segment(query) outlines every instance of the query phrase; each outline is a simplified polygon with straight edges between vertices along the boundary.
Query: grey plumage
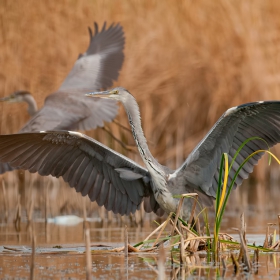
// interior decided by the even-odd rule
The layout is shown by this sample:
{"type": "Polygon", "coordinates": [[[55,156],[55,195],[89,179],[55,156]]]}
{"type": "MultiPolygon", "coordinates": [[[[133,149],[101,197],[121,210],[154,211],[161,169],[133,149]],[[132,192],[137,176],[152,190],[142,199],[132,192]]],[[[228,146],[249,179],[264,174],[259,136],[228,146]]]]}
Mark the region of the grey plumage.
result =
{"type": "MultiPolygon", "coordinates": [[[[176,211],[178,200],[174,195],[192,192],[197,192],[202,203],[208,207],[216,196],[217,180],[222,153],[228,153],[231,159],[241,143],[249,137],[260,137],[266,141],[256,140],[248,142],[237,158],[230,177],[248,155],[257,150],[271,147],[280,141],[280,101],[255,102],[238,106],[230,109],[225,112],[205,137],[197,146],[182,165],[175,171],[161,165],[154,159],[149,150],[141,126],[139,109],[135,99],[125,88],[116,88],[112,90],[92,93],[87,95],[107,98],[122,102],[127,113],[133,136],[146,166],[146,170],[134,162],[92,139],[80,133],[68,132],[54,132],[26,133],[14,135],[0,135],[0,161],[9,162],[12,166],[21,168],[44,175],[60,176],[79,192],[90,197],[90,199],[121,215],[132,213],[139,208],[140,203],[145,199],[145,210],[162,214],[176,211]]],[[[252,157],[242,169],[235,184],[237,187],[250,174],[262,155],[258,154],[252,157]]],[[[182,214],[185,219],[189,218],[191,203],[184,203],[184,208],[182,214]]]]}
{"type": "MultiPolygon", "coordinates": [[[[119,24],[112,24],[106,30],[106,21],[99,32],[97,23],[94,24],[95,28],[95,32],[92,36],[92,31],[89,27],[90,41],[89,46],[85,53],[80,54],[72,69],[58,90],[54,93],[46,97],[43,107],[38,112],[36,102],[30,93],[26,91],[19,91],[1,99],[0,101],[17,102],[26,102],[28,105],[28,112],[33,116],[19,132],[30,132],[42,130],[89,130],[104,126],[104,121],[110,122],[116,117],[118,109],[117,103],[112,100],[104,100],[96,98],[90,99],[84,96],[84,93],[93,90],[100,90],[111,86],[118,77],[124,58],[123,50],[125,41],[123,29],[119,24]]],[[[0,163],[0,174],[12,169],[9,165],[0,163]]]]}

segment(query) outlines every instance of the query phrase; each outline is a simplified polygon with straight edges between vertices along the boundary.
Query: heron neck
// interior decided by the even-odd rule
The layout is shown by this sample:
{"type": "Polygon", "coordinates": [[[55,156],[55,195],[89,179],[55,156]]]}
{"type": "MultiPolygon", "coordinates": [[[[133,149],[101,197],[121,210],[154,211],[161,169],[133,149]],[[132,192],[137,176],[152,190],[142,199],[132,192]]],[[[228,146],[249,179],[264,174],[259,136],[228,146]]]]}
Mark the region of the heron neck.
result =
{"type": "Polygon", "coordinates": [[[142,129],[141,123],[141,119],[140,115],[139,108],[136,101],[132,95],[131,95],[129,100],[124,105],[128,118],[130,126],[131,126],[132,134],[133,136],[139,151],[140,155],[149,171],[156,171],[159,173],[163,173],[162,167],[152,155],[148,147],[147,142],[142,129]]]}
{"type": "Polygon", "coordinates": [[[35,100],[31,94],[27,94],[25,95],[24,96],[24,101],[28,104],[28,108],[27,110],[31,117],[32,116],[37,112],[37,104],[35,100]]]}

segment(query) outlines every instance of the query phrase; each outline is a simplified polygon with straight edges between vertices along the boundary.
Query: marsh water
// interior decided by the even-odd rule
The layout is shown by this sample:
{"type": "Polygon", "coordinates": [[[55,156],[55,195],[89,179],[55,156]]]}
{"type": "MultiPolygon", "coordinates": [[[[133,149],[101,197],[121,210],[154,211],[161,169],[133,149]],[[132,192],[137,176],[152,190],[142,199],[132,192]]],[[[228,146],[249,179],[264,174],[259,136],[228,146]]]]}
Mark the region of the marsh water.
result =
{"type": "MultiPolygon", "coordinates": [[[[47,211],[40,211],[47,206],[35,207],[31,224],[27,222],[28,203],[21,208],[21,223],[16,225],[14,221],[16,214],[16,207],[9,201],[8,217],[7,221],[2,217],[0,228],[0,279],[29,279],[30,275],[32,235],[36,236],[35,252],[35,279],[85,279],[86,275],[85,242],[84,224],[82,211],[73,213],[72,208],[62,211],[61,215],[54,216],[53,211],[49,211],[47,216],[52,218],[45,219],[47,211]]],[[[126,258],[123,252],[112,252],[111,249],[124,246],[124,230],[127,225],[129,243],[133,245],[145,239],[165,218],[160,219],[153,215],[144,214],[142,224],[133,217],[109,216],[90,204],[86,204],[87,212],[87,223],[90,230],[92,257],[92,279],[158,279],[158,268],[159,252],[132,253],[126,258]]],[[[170,251],[165,251],[164,273],[167,279],[196,279],[224,277],[228,279],[235,277],[239,279],[243,278],[258,279],[279,279],[280,253],[260,253],[258,264],[250,274],[240,271],[236,276],[230,256],[231,252],[238,258],[238,251],[224,251],[223,256],[223,265],[217,266],[207,261],[207,255],[205,251],[198,252],[189,256],[187,265],[181,267],[175,252],[172,260],[170,251]]],[[[268,199],[267,203],[258,202],[244,205],[244,200],[248,198],[250,194],[234,194],[229,202],[228,208],[223,219],[221,231],[231,234],[238,242],[239,238],[234,228],[240,228],[240,214],[244,210],[247,229],[247,238],[248,244],[263,245],[268,222],[276,225],[270,225],[269,233],[273,234],[276,229],[278,239],[279,232],[277,215],[280,211],[280,206],[277,202],[279,195],[275,191],[266,194],[261,199],[268,199]]],[[[52,189],[49,191],[49,208],[54,209],[52,198],[52,189]]],[[[209,222],[213,225],[213,212],[209,211],[209,222]]],[[[170,230],[166,229],[166,236],[170,230]]]]}
{"type": "MultiPolygon", "coordinates": [[[[79,221],[73,222],[73,216],[71,225],[48,223],[43,219],[33,220],[33,229],[36,235],[35,279],[85,279],[86,274],[85,269],[86,263],[85,256],[84,223],[79,221]]],[[[107,223],[93,219],[88,221],[90,229],[92,256],[92,279],[157,279],[158,252],[142,253],[131,253],[126,259],[123,252],[110,252],[109,249],[120,247],[124,245],[124,224],[117,221],[107,223]]],[[[22,221],[20,231],[16,230],[14,223],[1,223],[0,228],[0,279],[28,279],[30,274],[31,252],[31,225],[22,221]]],[[[218,268],[208,263],[205,252],[197,253],[190,257],[190,263],[183,268],[175,261],[172,265],[170,257],[170,252],[166,252],[165,273],[167,279],[174,279],[189,278],[198,279],[206,277],[214,279],[219,275],[230,279],[234,274],[234,269],[228,252],[224,254],[224,259],[228,269],[218,268]]],[[[250,279],[279,279],[280,272],[279,268],[280,260],[280,253],[261,253],[257,269],[250,275],[250,279]]],[[[131,225],[131,221],[127,219],[124,223],[128,225],[128,235],[130,244],[134,244],[145,239],[156,227],[155,221],[146,219],[142,226],[131,225]]],[[[263,245],[266,225],[266,220],[259,220],[259,227],[257,231],[248,226],[247,240],[249,244],[263,245]]],[[[239,240],[237,234],[230,228],[239,226],[235,216],[227,215],[225,217],[222,230],[232,233],[233,237],[239,240]]],[[[238,277],[243,278],[247,274],[241,273],[238,277]]],[[[271,232],[278,227],[272,226],[271,232]]],[[[269,220],[276,222],[274,218],[269,220]]]]}

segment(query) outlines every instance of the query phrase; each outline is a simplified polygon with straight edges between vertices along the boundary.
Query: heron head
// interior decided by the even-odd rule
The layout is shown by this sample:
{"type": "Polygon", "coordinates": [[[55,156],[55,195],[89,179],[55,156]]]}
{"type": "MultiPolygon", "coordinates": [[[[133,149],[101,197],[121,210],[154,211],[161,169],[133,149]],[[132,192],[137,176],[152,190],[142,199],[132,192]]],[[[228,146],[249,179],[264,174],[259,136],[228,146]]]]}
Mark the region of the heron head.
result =
{"type": "Polygon", "coordinates": [[[113,99],[124,103],[128,95],[130,95],[129,91],[124,88],[120,87],[117,87],[112,89],[104,91],[94,92],[87,93],[86,96],[91,97],[98,97],[110,99],[113,99]]]}
{"type": "Polygon", "coordinates": [[[6,102],[13,103],[24,102],[26,98],[27,94],[29,97],[31,94],[30,92],[26,91],[17,91],[15,92],[14,92],[8,96],[1,98],[0,97],[0,102],[6,102]]]}

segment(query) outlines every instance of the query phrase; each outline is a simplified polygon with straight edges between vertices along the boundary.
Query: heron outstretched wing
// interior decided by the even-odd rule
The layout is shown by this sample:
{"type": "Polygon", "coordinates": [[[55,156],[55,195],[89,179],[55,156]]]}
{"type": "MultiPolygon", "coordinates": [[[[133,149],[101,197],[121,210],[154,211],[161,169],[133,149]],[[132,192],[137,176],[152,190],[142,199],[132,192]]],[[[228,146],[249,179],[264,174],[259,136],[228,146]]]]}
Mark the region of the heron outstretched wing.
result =
{"type": "MultiPolygon", "coordinates": [[[[192,186],[210,196],[215,197],[218,184],[220,164],[222,153],[227,153],[229,158],[230,163],[236,152],[242,143],[247,139],[253,137],[259,137],[266,141],[258,140],[253,140],[248,142],[238,155],[232,167],[229,177],[228,186],[229,186],[238,168],[249,155],[258,150],[265,150],[280,142],[280,101],[267,101],[265,102],[258,102],[250,103],[231,108],[225,112],[201,142],[197,146],[188,157],[182,166],[174,173],[173,178],[181,178],[186,185],[192,186]]],[[[243,180],[247,178],[264,153],[259,153],[251,157],[241,170],[234,184],[235,187],[241,184],[243,180]]]]}
{"type": "MultiPolygon", "coordinates": [[[[81,133],[64,131],[54,132],[49,132],[27,133],[8,135],[0,135],[0,161],[5,163],[7,162],[13,167],[28,170],[31,172],[37,172],[41,175],[51,175],[57,177],[61,177],[85,197],[87,194],[92,201],[97,201],[98,205],[104,205],[106,209],[122,215],[136,212],[143,198],[153,195],[150,184],[150,176],[147,170],[129,159],[81,133]]],[[[151,205],[150,210],[158,211],[158,207],[151,205]]]]}
{"type": "Polygon", "coordinates": [[[83,95],[88,91],[93,91],[111,86],[113,81],[117,79],[124,59],[124,55],[123,50],[125,41],[123,29],[119,24],[115,25],[113,24],[106,30],[106,21],[99,32],[97,23],[95,23],[95,34],[93,35],[89,27],[90,39],[90,43],[86,52],[80,55],[71,71],[62,84],[58,91],[48,96],[45,101],[44,107],[35,114],[26,125],[22,128],[20,132],[28,132],[44,130],[89,130],[104,126],[104,121],[110,122],[116,117],[118,110],[117,101],[111,100],[97,99],[99,98],[89,99],[83,95]]]}
{"type": "Polygon", "coordinates": [[[124,58],[123,50],[125,42],[124,33],[122,28],[119,24],[115,25],[113,24],[106,30],[106,22],[105,22],[100,32],[99,32],[97,23],[94,23],[95,29],[95,34],[93,35],[91,30],[89,27],[90,40],[90,44],[86,52],[80,55],[71,71],[64,81],[58,91],[64,91],[68,90],[81,89],[86,91],[91,90],[96,90],[109,87],[113,84],[113,80],[117,80],[124,58]]]}
{"type": "MultiPolygon", "coordinates": [[[[119,24],[115,25],[113,24],[106,30],[106,21],[99,33],[97,22],[94,23],[95,31],[94,35],[89,27],[90,39],[90,43],[86,52],[80,55],[73,68],[62,84],[58,91],[48,96],[42,109],[36,112],[34,116],[24,125],[20,132],[31,132],[43,130],[88,130],[104,126],[104,121],[110,122],[116,117],[118,110],[117,102],[113,100],[107,100],[95,98],[90,99],[84,96],[85,92],[108,87],[112,85],[113,80],[117,79],[124,59],[124,55],[123,50],[125,41],[123,29],[119,24]]],[[[0,162],[0,174],[14,169],[9,164],[0,162]]]]}

